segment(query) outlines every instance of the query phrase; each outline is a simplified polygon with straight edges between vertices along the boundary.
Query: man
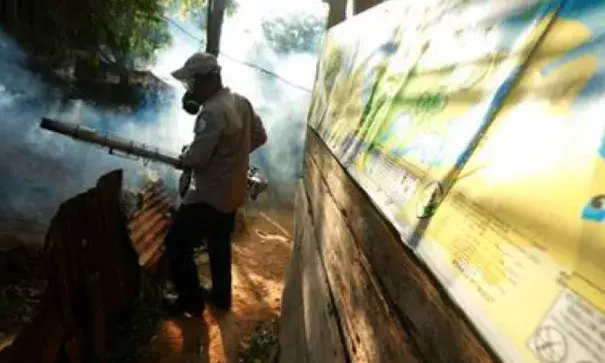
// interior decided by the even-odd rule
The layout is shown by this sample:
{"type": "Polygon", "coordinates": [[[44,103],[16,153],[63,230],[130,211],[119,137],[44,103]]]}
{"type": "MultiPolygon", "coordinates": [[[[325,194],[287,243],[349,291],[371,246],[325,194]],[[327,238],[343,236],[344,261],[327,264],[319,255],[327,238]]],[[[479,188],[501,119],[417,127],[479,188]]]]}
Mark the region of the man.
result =
{"type": "Polygon", "coordinates": [[[222,86],[220,67],[215,56],[207,53],[196,53],[187,60],[183,67],[172,73],[173,77],[185,84],[187,90],[182,100],[184,111],[197,116],[194,129],[195,136],[193,142],[184,148],[180,157],[183,165],[192,170],[191,183],[176,214],[174,223],[166,238],[166,249],[172,272],[172,279],[179,298],[167,307],[172,314],[188,314],[198,316],[203,312],[206,298],[217,308],[227,310],[231,308],[231,237],[234,227],[236,209],[244,203],[246,196],[247,174],[250,153],[265,143],[267,139],[263,124],[247,99],[222,86]],[[193,253],[194,247],[203,237],[207,239],[212,281],[212,289],[207,293],[201,289],[193,253]]]}

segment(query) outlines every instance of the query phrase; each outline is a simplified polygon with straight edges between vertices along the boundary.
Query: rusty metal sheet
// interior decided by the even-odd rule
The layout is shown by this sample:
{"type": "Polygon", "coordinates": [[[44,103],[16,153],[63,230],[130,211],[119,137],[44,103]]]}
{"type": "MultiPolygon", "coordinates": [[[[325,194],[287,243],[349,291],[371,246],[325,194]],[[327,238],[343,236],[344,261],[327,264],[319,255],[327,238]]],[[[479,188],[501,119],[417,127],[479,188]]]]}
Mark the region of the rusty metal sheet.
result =
{"type": "Polygon", "coordinates": [[[151,182],[146,185],[141,192],[140,197],[140,208],[138,212],[134,214],[129,223],[130,236],[135,250],[139,257],[139,265],[146,270],[153,272],[156,268],[157,263],[163,252],[164,238],[172,224],[170,212],[175,201],[170,196],[165,187],[161,179],[156,182],[151,182]]]}

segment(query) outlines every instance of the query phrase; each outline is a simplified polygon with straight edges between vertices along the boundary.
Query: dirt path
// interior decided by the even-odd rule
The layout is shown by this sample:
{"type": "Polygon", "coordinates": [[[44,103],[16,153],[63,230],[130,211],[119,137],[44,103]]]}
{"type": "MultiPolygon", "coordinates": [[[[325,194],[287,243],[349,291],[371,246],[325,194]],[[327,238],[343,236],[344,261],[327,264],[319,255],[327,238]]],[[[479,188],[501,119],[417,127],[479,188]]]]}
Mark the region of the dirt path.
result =
{"type": "MultiPolygon", "coordinates": [[[[237,236],[233,244],[233,306],[232,311],[222,316],[217,312],[207,308],[202,319],[183,318],[166,320],[161,323],[160,330],[150,343],[150,351],[161,363],[192,362],[237,362],[242,339],[253,332],[254,328],[278,316],[280,309],[284,275],[290,258],[292,241],[292,222],[291,211],[277,211],[269,212],[247,211],[247,230],[237,236]]],[[[205,286],[209,286],[209,267],[207,262],[200,261],[200,273],[205,286]]]]}

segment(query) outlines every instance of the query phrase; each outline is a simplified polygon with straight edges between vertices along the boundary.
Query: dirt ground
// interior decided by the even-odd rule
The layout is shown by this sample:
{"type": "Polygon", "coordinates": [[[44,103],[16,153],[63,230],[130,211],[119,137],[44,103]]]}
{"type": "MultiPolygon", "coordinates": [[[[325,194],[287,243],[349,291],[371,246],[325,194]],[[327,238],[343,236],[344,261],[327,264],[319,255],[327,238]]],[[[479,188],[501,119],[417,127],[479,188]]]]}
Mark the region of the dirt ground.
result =
{"type": "MultiPolygon", "coordinates": [[[[288,266],[292,244],[292,212],[282,211],[263,212],[248,210],[246,214],[246,228],[237,235],[233,243],[233,306],[231,312],[222,315],[208,307],[202,318],[184,318],[165,320],[160,324],[160,330],[150,343],[150,349],[155,360],[162,363],[191,362],[238,362],[238,355],[242,348],[241,342],[260,325],[278,317],[280,309],[284,275],[288,266]]],[[[203,254],[198,262],[201,280],[206,287],[210,285],[209,265],[203,254]]]]}
{"type": "MultiPolygon", "coordinates": [[[[203,318],[194,318],[162,319],[156,333],[145,348],[150,354],[150,362],[170,363],[175,362],[241,362],[242,343],[261,325],[274,321],[279,317],[284,275],[288,266],[292,245],[292,234],[293,220],[291,211],[260,211],[248,208],[245,212],[245,228],[237,233],[233,243],[233,306],[230,312],[222,315],[210,308],[206,309],[203,318]]],[[[6,313],[4,317],[0,316],[0,349],[9,342],[21,324],[28,321],[34,312],[38,298],[43,290],[43,286],[29,286],[25,284],[25,291],[19,291],[17,295],[10,289],[0,287],[0,300],[11,294],[18,297],[16,306],[3,307],[6,313]]],[[[0,237],[18,235],[27,237],[28,243],[42,243],[45,228],[37,228],[33,238],[25,222],[13,223],[8,226],[10,231],[6,232],[2,226],[6,222],[0,222],[0,237]]],[[[206,287],[210,286],[209,265],[205,254],[197,258],[201,279],[206,287]]],[[[24,282],[17,284],[23,290],[24,282]]]]}

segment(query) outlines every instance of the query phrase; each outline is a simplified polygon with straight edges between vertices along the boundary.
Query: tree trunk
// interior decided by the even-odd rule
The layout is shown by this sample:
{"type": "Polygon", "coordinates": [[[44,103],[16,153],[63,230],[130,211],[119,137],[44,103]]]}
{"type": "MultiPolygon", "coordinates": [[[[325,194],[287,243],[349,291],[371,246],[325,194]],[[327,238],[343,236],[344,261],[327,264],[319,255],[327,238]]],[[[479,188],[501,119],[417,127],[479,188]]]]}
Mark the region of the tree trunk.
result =
{"type": "Polygon", "coordinates": [[[214,55],[218,57],[220,46],[220,37],[226,4],[226,0],[209,0],[207,11],[207,37],[206,52],[214,55]]]}

